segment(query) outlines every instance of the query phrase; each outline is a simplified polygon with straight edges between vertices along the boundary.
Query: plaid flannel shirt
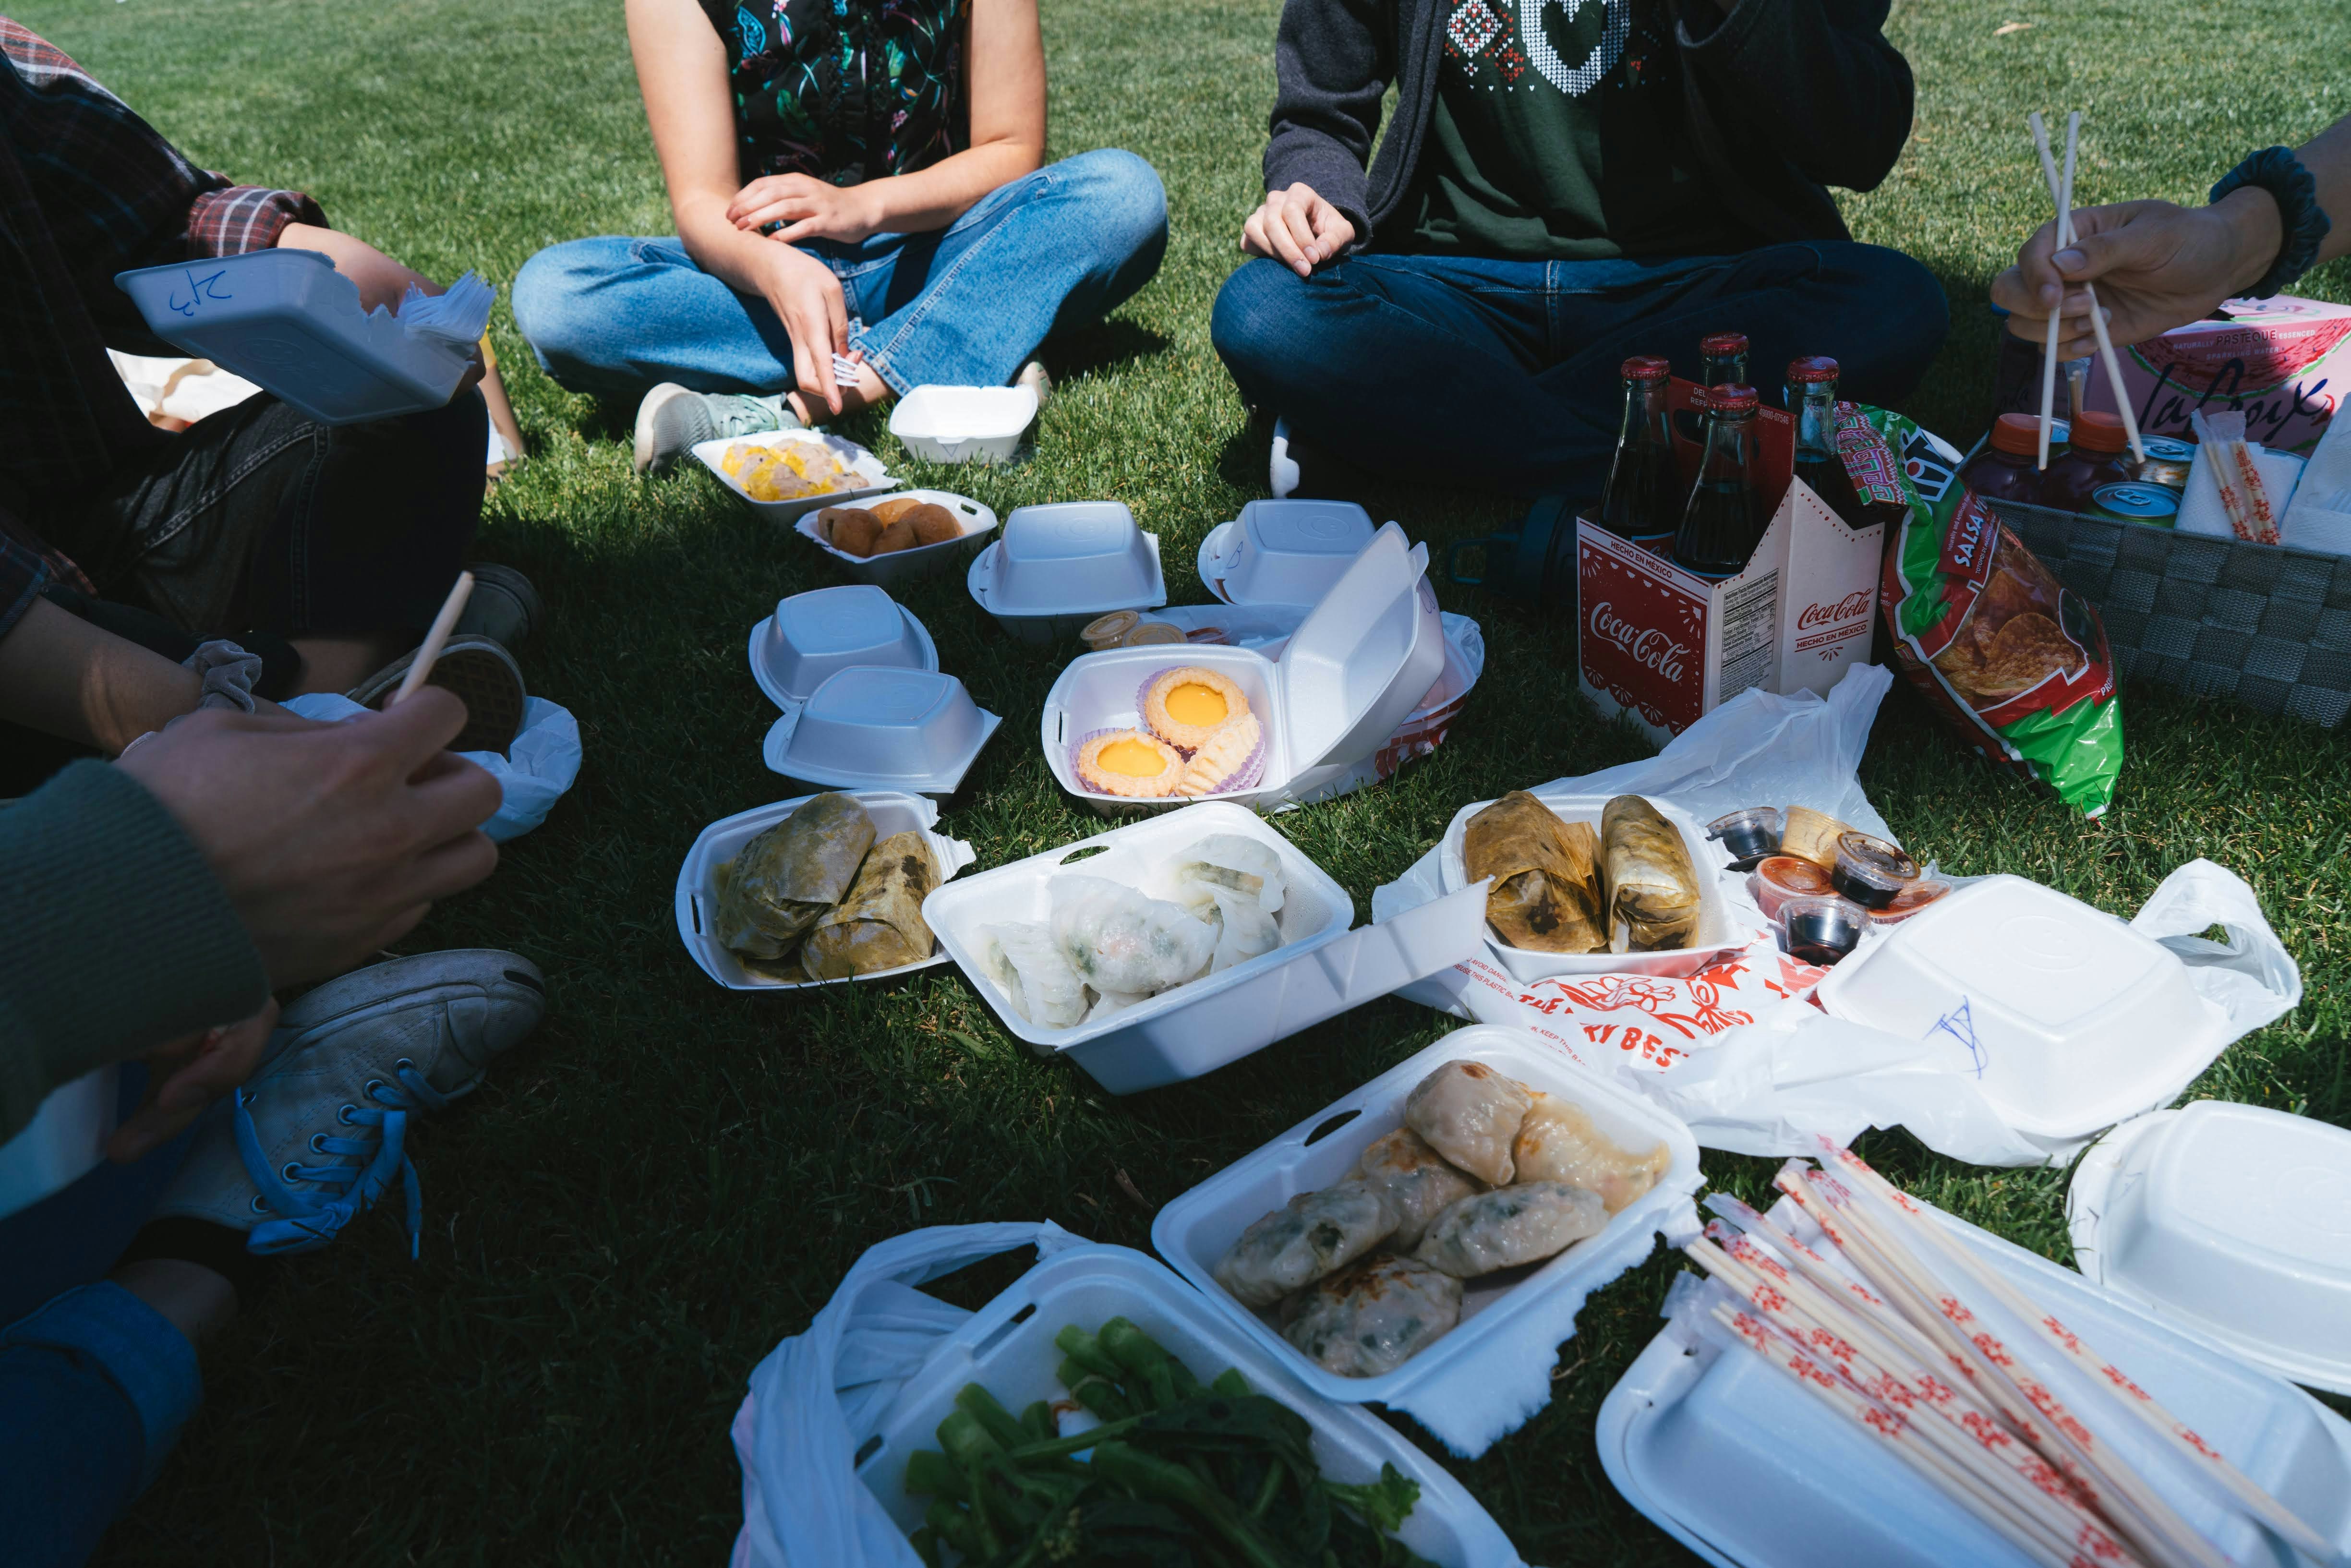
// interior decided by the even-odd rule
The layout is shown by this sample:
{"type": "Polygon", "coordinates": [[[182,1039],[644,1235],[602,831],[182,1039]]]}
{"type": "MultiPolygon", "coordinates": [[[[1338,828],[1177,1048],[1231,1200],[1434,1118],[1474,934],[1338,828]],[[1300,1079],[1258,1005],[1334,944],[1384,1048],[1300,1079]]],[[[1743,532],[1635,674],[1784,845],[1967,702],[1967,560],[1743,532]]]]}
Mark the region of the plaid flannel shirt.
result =
{"type": "Polygon", "coordinates": [[[0,21],[0,425],[10,436],[0,451],[0,634],[5,634],[54,570],[71,572],[68,561],[44,561],[57,545],[75,550],[74,518],[98,489],[125,466],[174,439],[149,423],[104,353],[109,342],[135,352],[167,353],[111,281],[117,271],[269,248],[288,222],[326,224],[317,203],[298,193],[237,185],[196,167],[70,58],[13,20],[0,21]]]}

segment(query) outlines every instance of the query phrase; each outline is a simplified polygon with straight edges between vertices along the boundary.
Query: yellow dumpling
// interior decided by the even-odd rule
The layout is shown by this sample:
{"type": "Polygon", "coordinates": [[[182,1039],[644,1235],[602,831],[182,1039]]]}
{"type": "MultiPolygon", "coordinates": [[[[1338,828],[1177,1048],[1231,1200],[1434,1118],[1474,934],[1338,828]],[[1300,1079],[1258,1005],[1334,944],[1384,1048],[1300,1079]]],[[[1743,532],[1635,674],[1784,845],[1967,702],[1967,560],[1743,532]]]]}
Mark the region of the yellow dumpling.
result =
{"type": "Polygon", "coordinates": [[[1144,724],[1157,737],[1187,753],[1196,750],[1224,726],[1250,712],[1248,699],[1235,682],[1213,669],[1185,665],[1160,673],[1145,688],[1142,706],[1144,724]]]}

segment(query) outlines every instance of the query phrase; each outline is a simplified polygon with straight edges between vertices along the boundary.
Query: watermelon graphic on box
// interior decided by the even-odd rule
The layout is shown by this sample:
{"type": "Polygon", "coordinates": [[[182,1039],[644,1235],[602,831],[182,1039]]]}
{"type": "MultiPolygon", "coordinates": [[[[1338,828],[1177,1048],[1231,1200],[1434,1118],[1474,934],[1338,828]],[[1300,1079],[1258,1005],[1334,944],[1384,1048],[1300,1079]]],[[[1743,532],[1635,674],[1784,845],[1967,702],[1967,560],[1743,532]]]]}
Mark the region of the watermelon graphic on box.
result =
{"type": "MultiPolygon", "coordinates": [[[[2196,321],[2129,347],[2120,357],[2137,423],[2143,434],[2190,437],[2190,413],[2241,410],[2247,417],[2247,438],[2269,449],[2307,455],[2329,426],[2351,379],[2351,307],[2285,295],[2270,298],[2224,300],[2218,312],[2228,319],[2196,321]]],[[[2087,406],[2112,412],[2116,408],[2112,388],[2102,374],[2090,380],[2087,406]]]]}

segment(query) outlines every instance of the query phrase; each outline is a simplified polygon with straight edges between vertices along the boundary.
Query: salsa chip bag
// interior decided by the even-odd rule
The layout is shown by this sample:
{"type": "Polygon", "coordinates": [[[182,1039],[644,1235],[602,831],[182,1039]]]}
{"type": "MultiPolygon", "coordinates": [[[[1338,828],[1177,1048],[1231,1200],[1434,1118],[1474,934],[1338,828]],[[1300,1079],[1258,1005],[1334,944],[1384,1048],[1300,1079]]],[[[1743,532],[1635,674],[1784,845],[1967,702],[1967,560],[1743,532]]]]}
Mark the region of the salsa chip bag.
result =
{"type": "Polygon", "coordinates": [[[1881,601],[1902,672],[1967,743],[1982,754],[2050,785],[2063,800],[2093,818],[2110,805],[2124,755],[2121,711],[2106,636],[2094,606],[2063,585],[1958,478],[1959,454],[1900,414],[1869,408],[1865,413],[1899,458],[1910,511],[1890,537],[1883,566],[1881,601]]]}

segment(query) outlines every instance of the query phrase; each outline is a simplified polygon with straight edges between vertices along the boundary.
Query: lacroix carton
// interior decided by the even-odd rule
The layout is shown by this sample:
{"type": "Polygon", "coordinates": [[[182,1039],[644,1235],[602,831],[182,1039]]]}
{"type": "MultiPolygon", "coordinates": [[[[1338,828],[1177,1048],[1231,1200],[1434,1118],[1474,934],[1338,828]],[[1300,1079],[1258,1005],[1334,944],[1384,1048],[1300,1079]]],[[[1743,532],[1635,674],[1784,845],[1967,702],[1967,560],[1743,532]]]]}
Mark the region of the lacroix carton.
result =
{"type": "MultiPolygon", "coordinates": [[[[2326,430],[2351,383],[2351,307],[2283,295],[2269,298],[2224,300],[2218,312],[2229,319],[2200,320],[2131,346],[2118,355],[2139,428],[2145,434],[2189,436],[2191,413],[2241,411],[2247,419],[2246,437],[2269,449],[2307,455],[2326,430]]],[[[2090,377],[2087,407],[2113,412],[2116,407],[2111,385],[2102,373],[2090,377]]]]}
{"type": "MultiPolygon", "coordinates": [[[[1787,412],[1765,406],[1757,413],[1757,476],[1772,519],[1744,571],[1725,581],[1710,582],[1603,528],[1589,514],[1578,519],[1579,685],[1604,714],[1625,713],[1659,742],[1686,728],[1719,704],[1753,686],[1783,695],[1802,689],[1826,695],[1851,664],[1867,661],[1885,530],[1882,525],[1854,531],[1792,473],[1794,424],[1787,412]]],[[[1693,407],[1696,385],[1677,380],[1668,402],[1677,412],[1693,407]]],[[[1698,448],[1676,432],[1686,478],[1694,476],[1698,448]]],[[[1877,462],[1902,461],[1878,445],[1877,462]]]]}

